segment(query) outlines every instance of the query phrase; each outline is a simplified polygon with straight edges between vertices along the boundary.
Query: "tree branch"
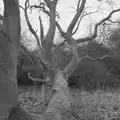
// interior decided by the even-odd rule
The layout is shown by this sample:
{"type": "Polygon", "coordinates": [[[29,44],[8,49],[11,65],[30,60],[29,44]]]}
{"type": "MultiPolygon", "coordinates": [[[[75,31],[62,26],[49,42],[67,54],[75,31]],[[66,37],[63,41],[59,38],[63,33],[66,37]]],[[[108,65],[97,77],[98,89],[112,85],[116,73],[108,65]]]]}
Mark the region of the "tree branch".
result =
{"type": "Polygon", "coordinates": [[[27,56],[30,61],[32,65],[29,65],[29,69],[30,68],[29,70],[27,65],[26,68],[24,65],[24,69],[27,69],[28,71],[31,70],[33,68],[34,71],[36,67],[36,70],[38,66],[39,69],[43,71],[44,70],[48,71],[48,70],[45,64],[40,60],[41,61],[37,61],[33,55],[31,55],[31,54],[22,44],[20,47],[20,51],[27,56]],[[38,62],[40,63],[41,65],[38,64],[38,62]],[[34,64],[35,67],[33,67],[34,64]],[[37,67],[35,66],[37,65],[37,67]]]}
{"type": "Polygon", "coordinates": [[[29,29],[36,39],[37,41],[37,43],[39,47],[40,49],[41,47],[40,43],[39,38],[36,33],[31,24],[28,16],[27,11],[29,7],[29,3],[28,5],[29,0],[26,0],[25,4],[25,8],[24,9],[21,5],[20,8],[22,8],[24,10],[26,21],[29,28],[29,29]]]}
{"type": "Polygon", "coordinates": [[[29,8],[29,2],[28,4],[29,0],[26,0],[25,4],[25,8],[24,8],[21,6],[20,6],[24,11],[27,24],[31,33],[33,34],[37,41],[37,43],[41,53],[40,56],[40,62],[39,60],[40,64],[44,67],[42,68],[45,68],[46,71],[47,68],[43,62],[43,50],[40,44],[39,38],[36,33],[31,24],[27,13],[27,9],[29,8]]]}
{"type": "Polygon", "coordinates": [[[46,7],[48,6],[44,3],[40,3],[40,5],[34,5],[30,6],[30,9],[35,8],[37,8],[41,10],[49,16],[50,16],[50,14],[48,10],[47,11],[45,7],[46,7]]]}
{"type": "Polygon", "coordinates": [[[4,21],[4,17],[0,14],[0,20],[4,21]]]}
{"type": "Polygon", "coordinates": [[[72,59],[68,65],[64,68],[63,72],[66,78],[67,81],[67,79],[76,68],[79,62],[79,58],[77,48],[77,44],[73,37],[72,38],[72,33],[69,33],[68,30],[65,34],[63,31],[60,25],[56,22],[56,25],[59,31],[64,38],[65,39],[58,47],[58,48],[65,43],[66,40],[71,47],[71,51],[73,56],[72,55],[72,59]]]}
{"type": "Polygon", "coordinates": [[[41,43],[43,47],[44,45],[44,33],[42,21],[40,16],[39,16],[40,28],[40,33],[41,43]]]}
{"type": "MultiPolygon", "coordinates": [[[[86,0],[82,0],[81,6],[78,8],[80,9],[76,8],[78,9],[74,17],[67,30],[67,33],[68,31],[71,35],[72,33],[72,32],[74,28],[74,27],[76,24],[79,18],[82,13],[85,6],[86,0]]],[[[79,2],[78,1],[78,3],[79,3],[79,2]]]]}
{"type": "Polygon", "coordinates": [[[43,79],[37,78],[33,78],[30,74],[29,72],[28,74],[28,79],[29,77],[32,81],[37,82],[41,82],[42,83],[46,81],[43,79]]]}
{"type": "Polygon", "coordinates": [[[119,25],[119,21],[112,21],[111,19],[107,20],[112,23],[118,23],[119,25]]]}
{"type": "Polygon", "coordinates": [[[62,29],[58,22],[56,22],[56,25],[59,31],[64,38],[65,34],[62,29]]]}
{"type": "Polygon", "coordinates": [[[83,11],[83,14],[80,18],[77,24],[77,26],[75,30],[73,31],[72,35],[74,35],[77,31],[79,28],[80,24],[82,20],[85,16],[93,14],[97,12],[98,12],[99,8],[98,6],[98,9],[95,11],[90,12],[88,13],[84,13],[83,11]]]}
{"type": "Polygon", "coordinates": [[[53,1],[48,0],[44,0],[47,5],[49,8],[50,10],[52,2],[53,1]]]}
{"type": "Polygon", "coordinates": [[[45,0],[45,1],[49,8],[50,12],[49,13],[50,23],[49,28],[45,39],[44,46],[45,58],[51,65],[52,63],[52,49],[54,37],[56,28],[56,20],[55,22],[56,14],[56,5],[58,0],[53,1],[45,0]]]}
{"type": "Polygon", "coordinates": [[[31,63],[32,64],[36,64],[36,60],[34,58],[27,50],[22,44],[20,47],[20,52],[21,52],[27,56],[31,63]]]}
{"type": "Polygon", "coordinates": [[[100,25],[104,22],[110,19],[113,14],[120,11],[120,9],[116,9],[118,10],[114,10],[110,13],[108,13],[110,14],[95,25],[95,26],[93,35],[88,37],[77,39],[77,43],[83,43],[81,42],[91,41],[97,37],[97,30],[100,25]]]}
{"type": "Polygon", "coordinates": [[[77,12],[79,9],[81,0],[78,0],[77,8],[77,12]]]}

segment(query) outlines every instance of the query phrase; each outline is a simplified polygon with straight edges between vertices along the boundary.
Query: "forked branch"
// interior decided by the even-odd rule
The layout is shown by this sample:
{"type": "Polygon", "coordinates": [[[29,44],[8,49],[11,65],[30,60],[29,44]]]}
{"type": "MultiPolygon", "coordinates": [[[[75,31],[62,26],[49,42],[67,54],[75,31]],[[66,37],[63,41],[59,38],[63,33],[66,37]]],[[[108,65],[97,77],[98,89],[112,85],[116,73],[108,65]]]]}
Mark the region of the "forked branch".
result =
{"type": "MultiPolygon", "coordinates": [[[[86,0],[82,0],[81,5],[78,6],[79,8],[77,8],[77,11],[74,17],[73,17],[73,20],[71,22],[67,30],[67,32],[72,33],[73,30],[79,18],[81,15],[84,9],[85,6],[86,0]]],[[[78,4],[80,4],[79,1],[78,4]]],[[[79,0],[80,1],[80,0],[79,0]]]]}
{"type": "Polygon", "coordinates": [[[36,38],[38,46],[39,46],[40,49],[41,47],[38,35],[36,33],[31,24],[28,16],[27,11],[29,7],[29,0],[26,0],[25,4],[25,8],[24,9],[21,5],[20,8],[22,8],[24,10],[25,16],[26,21],[30,31],[34,36],[36,38]]]}
{"type": "Polygon", "coordinates": [[[85,12],[85,10],[83,11],[81,17],[80,17],[78,22],[77,23],[77,27],[76,28],[72,33],[73,36],[77,31],[79,28],[81,22],[83,18],[87,16],[95,13],[98,12],[100,7],[98,7],[97,10],[90,12],[86,13],[88,12],[85,12]]]}
{"type": "Polygon", "coordinates": [[[50,0],[45,0],[45,2],[47,5],[49,9],[49,19],[50,23],[49,21],[49,27],[46,37],[44,41],[44,50],[46,59],[45,57],[45,59],[51,64],[52,64],[53,55],[52,52],[53,42],[56,29],[56,20],[55,22],[56,14],[56,9],[57,1],[59,0],[48,1],[50,0]]]}
{"type": "MultiPolygon", "coordinates": [[[[45,70],[47,69],[45,64],[43,62],[44,58],[43,60],[43,50],[41,46],[39,38],[37,34],[33,28],[31,24],[28,16],[27,11],[30,6],[29,4],[29,0],[26,0],[25,4],[25,8],[24,9],[21,5],[20,8],[22,8],[24,10],[26,21],[30,31],[34,36],[36,38],[37,44],[40,50],[40,57],[39,55],[40,60],[41,61],[39,61],[42,66],[45,70]]],[[[43,37],[43,30],[42,32],[42,39],[43,37]]],[[[42,23],[41,24],[42,26],[42,23]]]]}
{"type": "Polygon", "coordinates": [[[59,31],[64,38],[65,40],[57,47],[59,48],[62,44],[63,46],[66,40],[71,47],[71,51],[73,56],[72,55],[72,59],[70,63],[64,68],[63,72],[66,78],[67,81],[67,79],[76,68],[79,62],[79,57],[77,49],[77,44],[76,39],[75,41],[73,37],[72,36],[72,32],[71,34],[67,31],[68,32],[64,33],[60,25],[56,22],[57,27],[59,31]]]}
{"type": "Polygon", "coordinates": [[[34,7],[36,10],[36,8],[40,10],[41,12],[41,10],[49,16],[50,15],[48,10],[45,8],[48,7],[44,2],[42,2],[38,5],[34,5],[30,6],[31,11],[34,7]]]}
{"type": "Polygon", "coordinates": [[[113,11],[109,13],[110,14],[95,25],[95,26],[93,35],[88,37],[77,39],[77,43],[83,43],[81,42],[91,41],[97,37],[97,30],[100,25],[106,21],[110,19],[113,14],[120,11],[120,9],[116,9],[118,10],[113,10],[113,11]]]}

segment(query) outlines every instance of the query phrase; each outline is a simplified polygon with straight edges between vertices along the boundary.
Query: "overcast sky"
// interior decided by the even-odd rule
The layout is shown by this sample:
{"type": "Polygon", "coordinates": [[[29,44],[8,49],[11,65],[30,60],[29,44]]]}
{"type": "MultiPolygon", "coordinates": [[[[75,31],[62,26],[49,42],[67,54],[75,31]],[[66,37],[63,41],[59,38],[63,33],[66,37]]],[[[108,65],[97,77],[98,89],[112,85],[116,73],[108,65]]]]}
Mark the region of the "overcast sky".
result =
{"type": "MultiPolygon", "coordinates": [[[[63,29],[66,30],[75,13],[76,1],[79,1],[77,0],[59,0],[57,7],[57,10],[60,16],[60,18],[59,22],[63,29]]],[[[88,27],[90,24],[91,22],[94,26],[95,23],[99,21],[104,17],[110,13],[111,9],[107,4],[102,4],[101,8],[102,10],[102,12],[97,13],[90,15],[92,16],[86,17],[82,20],[82,21],[80,25],[79,31],[76,33],[75,37],[81,37],[88,34],[88,27]]],[[[32,14],[28,14],[30,15],[29,17],[33,26],[35,30],[39,30],[39,22],[38,18],[40,14],[38,11],[33,11],[32,14]]],[[[98,2],[97,0],[87,0],[86,6],[87,8],[86,10],[87,12],[94,11],[98,8],[97,7],[103,2],[98,2]]],[[[21,15],[22,21],[21,19],[22,26],[22,30],[28,29],[27,28],[27,26],[24,18],[24,14],[22,10],[21,11],[21,15]]],[[[46,15],[43,15],[42,13],[42,18],[45,30],[47,30],[48,26],[48,19],[46,19],[46,15]]],[[[117,6],[115,8],[116,10],[119,6],[120,9],[120,0],[115,0],[113,1],[117,3],[117,6]]],[[[113,16],[114,20],[115,19],[119,17],[120,15],[120,13],[118,13],[113,16]]],[[[20,1],[20,5],[24,6],[24,4],[25,0],[18,0],[20,1]]],[[[39,0],[31,0],[33,4],[34,3],[38,3],[39,0]]],[[[0,0],[0,8],[3,8],[2,1],[0,0]]]]}

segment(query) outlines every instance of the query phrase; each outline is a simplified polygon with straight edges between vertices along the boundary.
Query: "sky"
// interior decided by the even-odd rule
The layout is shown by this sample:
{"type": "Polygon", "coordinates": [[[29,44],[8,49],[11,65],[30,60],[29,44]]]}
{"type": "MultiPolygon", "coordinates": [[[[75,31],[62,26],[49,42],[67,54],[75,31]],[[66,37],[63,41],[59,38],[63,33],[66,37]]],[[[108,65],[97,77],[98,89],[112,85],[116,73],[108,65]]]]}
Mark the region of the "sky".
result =
{"type": "MultiPolygon", "coordinates": [[[[85,36],[89,34],[89,30],[88,28],[92,23],[92,28],[94,28],[94,24],[95,26],[96,22],[99,22],[100,20],[111,12],[111,7],[107,4],[102,4],[103,3],[96,0],[87,0],[86,5],[86,11],[88,12],[95,11],[100,4],[101,4],[101,12],[93,14],[89,16],[84,18],[81,22],[78,32],[74,35],[75,38],[79,38],[85,36]]],[[[75,14],[75,10],[76,4],[78,0],[59,0],[57,7],[57,10],[60,16],[60,18],[59,22],[64,31],[66,31],[68,26],[70,23],[72,19],[74,14],[75,14]]],[[[28,12],[30,20],[32,25],[35,30],[38,30],[38,35],[39,33],[39,22],[38,18],[40,14],[42,17],[44,27],[45,31],[47,31],[49,23],[48,18],[45,14],[40,13],[36,10],[34,10],[33,12],[32,10],[32,15],[30,11],[28,12]]],[[[33,37],[29,31],[28,33],[28,28],[26,24],[25,18],[24,17],[24,13],[22,9],[20,9],[21,13],[21,25],[22,31],[28,34],[29,38],[31,38],[32,37],[34,39],[33,37]]],[[[120,0],[115,0],[113,1],[117,3],[116,4],[115,9],[120,8],[120,0]]],[[[111,18],[115,19],[119,18],[120,14],[120,12],[116,14],[111,18]]],[[[20,5],[24,7],[24,4],[25,0],[19,0],[20,5]]],[[[0,12],[2,12],[3,5],[1,0],[0,1],[0,12]]],[[[37,3],[41,0],[31,0],[31,3],[37,3]]],[[[57,41],[59,37],[57,33],[55,39],[57,41]]],[[[103,1],[105,0],[101,0],[103,1]]]]}

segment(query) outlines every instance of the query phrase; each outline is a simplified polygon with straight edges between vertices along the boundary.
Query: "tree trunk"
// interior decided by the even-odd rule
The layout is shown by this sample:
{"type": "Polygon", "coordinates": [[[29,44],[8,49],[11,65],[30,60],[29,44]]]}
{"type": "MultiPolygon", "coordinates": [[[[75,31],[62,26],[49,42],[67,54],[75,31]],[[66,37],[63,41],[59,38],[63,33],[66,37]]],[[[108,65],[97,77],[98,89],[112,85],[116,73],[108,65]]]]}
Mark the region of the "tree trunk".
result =
{"type": "Polygon", "coordinates": [[[50,120],[54,119],[56,120],[60,120],[61,117],[60,112],[61,110],[66,108],[67,110],[69,106],[69,91],[67,86],[67,82],[62,71],[58,71],[55,73],[54,80],[55,82],[52,89],[52,93],[51,98],[50,100],[47,108],[43,115],[40,116],[40,120],[47,120],[49,118],[50,120]]]}
{"type": "Polygon", "coordinates": [[[17,105],[17,91],[16,70],[16,65],[14,63],[18,62],[13,60],[15,60],[13,55],[15,50],[11,49],[10,43],[8,43],[8,40],[1,32],[0,37],[1,42],[0,44],[1,48],[0,53],[0,116],[8,116],[9,112],[9,109],[15,105],[16,103],[17,105]]]}
{"type": "Polygon", "coordinates": [[[6,118],[9,114],[10,109],[18,104],[17,86],[16,74],[17,68],[17,62],[19,50],[18,51],[20,40],[20,15],[18,5],[18,1],[16,0],[4,0],[4,16],[3,29],[0,33],[0,70],[0,120],[4,119],[5,116],[6,118]]]}
{"type": "MultiPolygon", "coordinates": [[[[17,62],[19,50],[20,36],[20,18],[19,7],[18,9],[19,4],[17,0],[4,0],[4,17],[3,32],[0,33],[0,41],[1,39],[0,48],[0,74],[0,120],[4,120],[9,115],[8,120],[19,120],[23,119],[28,120],[38,119],[28,113],[21,107],[20,107],[18,98],[17,89],[17,83],[16,79],[17,73],[17,62]]],[[[66,74],[67,74],[68,68],[72,68],[71,66],[76,62],[71,62],[71,65],[64,70],[64,73],[63,71],[50,69],[48,77],[52,80],[53,84],[51,97],[46,110],[42,115],[41,114],[39,120],[46,120],[46,118],[53,119],[52,117],[57,120],[60,120],[61,116],[60,114],[60,110],[65,108],[69,108],[69,91],[67,85],[67,81],[66,79],[68,78],[66,74]]],[[[50,60],[46,61],[51,64],[50,60]]],[[[53,1],[53,5],[57,2],[53,1]]],[[[53,39],[54,35],[53,33],[52,37],[53,39]]],[[[50,33],[48,36],[51,35],[50,33]]],[[[74,58],[73,61],[75,61],[74,58]]],[[[51,40],[49,37],[48,38],[51,40]]]]}

